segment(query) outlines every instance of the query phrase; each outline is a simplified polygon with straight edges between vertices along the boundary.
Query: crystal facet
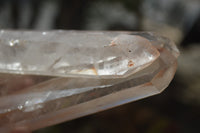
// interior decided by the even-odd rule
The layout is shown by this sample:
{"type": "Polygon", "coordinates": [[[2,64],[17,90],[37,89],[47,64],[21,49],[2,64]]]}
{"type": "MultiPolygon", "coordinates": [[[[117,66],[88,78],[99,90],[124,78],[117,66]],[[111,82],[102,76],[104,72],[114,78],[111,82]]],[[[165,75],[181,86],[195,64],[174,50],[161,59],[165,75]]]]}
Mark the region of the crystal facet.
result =
{"type": "Polygon", "coordinates": [[[160,53],[155,49],[157,48],[152,47],[149,41],[143,37],[124,34],[122,34],[116,37],[111,33],[107,33],[95,32],[94,33],[88,32],[76,32],[72,31],[70,32],[56,31],[54,32],[48,32],[44,35],[43,32],[36,33],[32,32],[6,32],[0,35],[1,41],[0,50],[1,48],[0,59],[1,62],[0,67],[0,71],[10,73],[33,74],[52,76],[52,75],[65,77],[80,76],[80,75],[84,76],[95,75],[109,77],[114,76],[126,76],[131,74],[142,69],[157,59],[160,53]]]}
{"type": "Polygon", "coordinates": [[[2,31],[0,33],[0,123],[0,131],[7,132],[16,127],[24,127],[33,130],[76,118],[100,111],[126,103],[162,92],[169,84],[175,73],[177,65],[177,59],[179,52],[173,42],[166,38],[153,33],[145,32],[106,32],[72,31],[50,31],[46,32],[32,31],[2,31]]]}

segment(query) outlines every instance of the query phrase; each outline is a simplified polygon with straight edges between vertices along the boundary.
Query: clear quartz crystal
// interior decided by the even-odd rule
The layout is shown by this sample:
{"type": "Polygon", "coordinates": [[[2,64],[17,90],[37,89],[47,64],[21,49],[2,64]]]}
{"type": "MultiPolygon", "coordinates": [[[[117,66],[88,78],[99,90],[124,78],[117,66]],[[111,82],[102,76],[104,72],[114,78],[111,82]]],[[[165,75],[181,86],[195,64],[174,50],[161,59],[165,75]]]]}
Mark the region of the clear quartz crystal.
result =
{"type": "Polygon", "coordinates": [[[153,33],[145,32],[117,32],[61,31],[49,31],[45,32],[35,31],[6,31],[2,30],[0,33],[0,121],[0,132],[8,132],[18,127],[25,127],[30,130],[34,130],[83,116],[100,111],[162,92],[169,84],[175,73],[177,65],[177,59],[179,52],[173,42],[166,38],[153,33]]]}

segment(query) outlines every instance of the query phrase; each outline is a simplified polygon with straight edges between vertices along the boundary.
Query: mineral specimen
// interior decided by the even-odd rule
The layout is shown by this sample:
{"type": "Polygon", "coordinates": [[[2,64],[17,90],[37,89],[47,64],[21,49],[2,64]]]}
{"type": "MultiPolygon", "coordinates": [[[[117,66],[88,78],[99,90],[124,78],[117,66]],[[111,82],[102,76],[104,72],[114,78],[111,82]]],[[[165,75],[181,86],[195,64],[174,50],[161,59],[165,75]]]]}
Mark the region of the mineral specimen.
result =
{"type": "Polygon", "coordinates": [[[166,38],[150,32],[112,32],[68,31],[49,31],[45,32],[35,31],[17,31],[1,30],[0,33],[0,121],[0,132],[8,132],[19,127],[24,127],[30,130],[34,130],[83,116],[100,111],[162,92],[169,84],[175,73],[177,65],[177,59],[179,52],[173,42],[166,38]]]}

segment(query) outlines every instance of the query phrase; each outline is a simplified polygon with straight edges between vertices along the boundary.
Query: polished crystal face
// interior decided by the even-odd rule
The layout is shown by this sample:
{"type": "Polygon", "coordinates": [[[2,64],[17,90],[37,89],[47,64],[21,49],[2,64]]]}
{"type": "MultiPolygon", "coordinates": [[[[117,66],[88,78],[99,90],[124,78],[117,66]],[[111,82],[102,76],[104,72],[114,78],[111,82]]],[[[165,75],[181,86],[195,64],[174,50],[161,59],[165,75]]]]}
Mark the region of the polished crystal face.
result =
{"type": "Polygon", "coordinates": [[[177,58],[179,53],[174,43],[168,39],[153,33],[143,32],[106,32],[72,31],[49,31],[45,32],[35,31],[2,31],[0,33],[0,123],[0,131],[4,132],[8,132],[14,128],[20,126],[33,130],[86,115],[103,110],[149,96],[158,94],[168,86],[174,75],[176,70],[177,58]]]}

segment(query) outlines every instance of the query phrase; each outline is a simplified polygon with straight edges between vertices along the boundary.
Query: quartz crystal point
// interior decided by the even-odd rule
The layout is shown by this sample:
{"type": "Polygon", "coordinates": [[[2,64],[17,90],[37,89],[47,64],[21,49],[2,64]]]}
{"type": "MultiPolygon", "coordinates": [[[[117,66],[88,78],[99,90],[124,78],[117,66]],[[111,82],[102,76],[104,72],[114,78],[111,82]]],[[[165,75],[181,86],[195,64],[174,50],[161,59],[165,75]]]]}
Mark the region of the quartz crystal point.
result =
{"type": "Polygon", "coordinates": [[[17,31],[1,30],[0,33],[0,132],[9,132],[14,129],[20,127],[24,127],[30,130],[34,130],[76,118],[100,111],[156,94],[162,92],[169,84],[175,73],[177,65],[177,59],[179,52],[173,42],[166,38],[150,32],[111,32],[67,31],[49,31],[45,32],[35,31],[17,31]]]}

